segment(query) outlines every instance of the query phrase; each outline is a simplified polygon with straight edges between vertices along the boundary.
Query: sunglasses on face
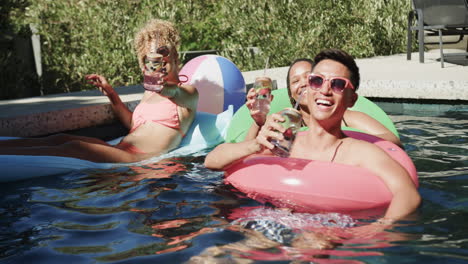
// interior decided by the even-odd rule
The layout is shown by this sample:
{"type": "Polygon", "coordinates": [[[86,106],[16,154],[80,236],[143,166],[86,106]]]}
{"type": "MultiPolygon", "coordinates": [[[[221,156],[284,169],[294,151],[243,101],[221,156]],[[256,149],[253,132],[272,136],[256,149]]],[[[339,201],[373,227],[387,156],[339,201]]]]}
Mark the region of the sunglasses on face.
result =
{"type": "Polygon", "coordinates": [[[334,77],[327,79],[323,76],[318,74],[312,74],[308,76],[308,83],[311,88],[315,90],[320,90],[324,84],[327,80],[330,84],[331,89],[336,93],[342,93],[346,87],[347,88],[354,89],[354,87],[351,82],[347,79],[342,77],[334,77]]]}

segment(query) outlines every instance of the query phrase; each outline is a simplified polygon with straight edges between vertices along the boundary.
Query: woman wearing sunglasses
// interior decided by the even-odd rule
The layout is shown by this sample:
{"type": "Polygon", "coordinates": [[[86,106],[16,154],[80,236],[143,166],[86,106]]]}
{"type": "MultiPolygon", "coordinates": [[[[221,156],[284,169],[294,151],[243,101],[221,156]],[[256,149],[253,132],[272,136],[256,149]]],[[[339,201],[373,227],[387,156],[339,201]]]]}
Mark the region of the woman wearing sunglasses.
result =
{"type": "MultiPolygon", "coordinates": [[[[294,61],[288,69],[287,78],[287,85],[288,93],[292,106],[296,105],[296,101],[303,97],[300,96],[302,92],[307,92],[307,87],[312,86],[316,87],[321,85],[323,82],[323,76],[317,75],[311,76],[313,61],[309,59],[302,58],[294,61]]],[[[383,125],[379,122],[365,113],[357,111],[347,110],[344,115],[342,122],[343,126],[351,127],[394,143],[402,147],[400,139],[383,125]]],[[[299,103],[299,109],[303,118],[303,125],[308,127],[308,122],[309,110],[305,101],[302,98],[299,103]]],[[[255,138],[258,133],[265,120],[263,120],[263,123],[253,123],[246,137],[246,140],[255,138]]],[[[257,114],[251,107],[255,97],[255,90],[250,90],[247,96],[247,107],[249,107],[252,117],[256,120],[261,120],[261,118],[255,117],[253,116],[257,114]]],[[[337,79],[330,84],[333,90],[337,92],[342,92],[344,82],[337,79]]]]}
{"type": "Polygon", "coordinates": [[[119,119],[129,130],[129,134],[122,139],[117,145],[113,146],[104,141],[95,138],[63,134],[55,135],[43,138],[9,140],[0,142],[0,154],[60,156],[77,158],[97,162],[134,162],[139,161],[162,154],[178,146],[194,119],[196,112],[198,100],[198,93],[195,87],[185,84],[179,78],[179,63],[177,47],[180,43],[180,36],[173,24],[167,21],[153,19],[146,23],[137,33],[134,42],[140,68],[144,76],[144,85],[145,91],[141,100],[132,113],[122,101],[119,96],[103,76],[96,74],[85,76],[89,83],[96,86],[105,95],[109,98],[113,111],[119,119]]]}
{"type": "MultiPolygon", "coordinates": [[[[376,222],[377,226],[382,223],[389,224],[410,214],[419,206],[421,199],[419,194],[407,171],[380,148],[371,143],[346,136],[341,129],[342,120],[348,108],[353,106],[357,98],[356,90],[360,82],[359,70],[353,58],[342,50],[331,49],[322,51],[315,57],[312,72],[308,76],[309,84],[307,88],[307,93],[304,97],[304,104],[309,111],[307,116],[309,128],[306,132],[297,136],[290,151],[290,157],[330,162],[360,167],[369,170],[383,181],[393,195],[391,201],[382,221],[376,222]]],[[[218,146],[206,157],[205,166],[212,169],[224,169],[237,160],[253,154],[272,155],[271,149],[275,146],[269,142],[273,139],[282,141],[285,128],[279,123],[285,121],[280,114],[273,114],[268,116],[266,122],[261,128],[256,138],[237,143],[225,143],[218,146]]]]}

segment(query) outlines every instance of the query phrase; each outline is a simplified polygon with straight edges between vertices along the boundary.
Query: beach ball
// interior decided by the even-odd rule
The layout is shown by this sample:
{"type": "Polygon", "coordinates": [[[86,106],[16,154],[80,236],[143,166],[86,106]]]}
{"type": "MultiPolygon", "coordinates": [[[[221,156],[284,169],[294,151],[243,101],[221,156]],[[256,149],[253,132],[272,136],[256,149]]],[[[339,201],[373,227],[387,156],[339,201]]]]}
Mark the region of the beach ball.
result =
{"type": "MultiPolygon", "coordinates": [[[[245,81],[242,74],[235,64],[229,60],[221,56],[215,55],[202,55],[192,59],[186,63],[180,71],[179,75],[184,75],[188,77],[188,83],[196,87],[199,93],[198,111],[216,114],[224,112],[231,104],[236,112],[245,102],[246,92],[245,81]]],[[[180,80],[185,80],[182,76],[180,80]]]]}

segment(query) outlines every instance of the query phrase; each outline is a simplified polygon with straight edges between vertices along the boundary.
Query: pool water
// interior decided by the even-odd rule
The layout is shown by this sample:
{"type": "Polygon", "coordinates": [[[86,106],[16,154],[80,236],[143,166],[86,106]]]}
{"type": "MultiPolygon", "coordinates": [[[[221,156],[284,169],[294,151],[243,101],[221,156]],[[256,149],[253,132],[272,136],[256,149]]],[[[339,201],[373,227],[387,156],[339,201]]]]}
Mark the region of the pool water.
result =
{"type": "Polygon", "coordinates": [[[0,263],[266,263],[468,263],[468,150],[468,110],[446,111],[433,116],[416,114],[391,113],[406,149],[418,169],[423,203],[413,218],[375,236],[351,238],[341,234],[360,222],[344,214],[296,214],[280,209],[266,208],[223,184],[223,173],[203,168],[203,161],[208,150],[193,156],[166,159],[151,165],[47,177],[2,184],[0,188],[0,263]],[[337,238],[328,249],[316,249],[317,244],[313,237],[297,247],[287,243],[284,229],[293,222],[305,223],[337,238]],[[268,232],[257,232],[239,227],[248,214],[253,220],[283,219],[263,226],[268,232]]]}

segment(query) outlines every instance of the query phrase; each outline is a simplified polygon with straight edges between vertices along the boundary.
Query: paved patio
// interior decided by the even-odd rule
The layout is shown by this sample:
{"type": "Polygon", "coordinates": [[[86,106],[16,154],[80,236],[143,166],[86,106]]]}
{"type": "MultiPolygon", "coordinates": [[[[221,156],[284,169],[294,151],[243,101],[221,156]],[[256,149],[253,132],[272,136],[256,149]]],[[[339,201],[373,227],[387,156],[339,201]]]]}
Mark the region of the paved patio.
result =
{"type": "MultiPolygon", "coordinates": [[[[364,96],[373,98],[418,99],[453,100],[457,101],[459,100],[468,101],[468,67],[445,62],[445,68],[441,68],[440,61],[436,60],[440,57],[438,50],[431,50],[431,52],[426,52],[425,63],[419,63],[419,58],[417,53],[412,53],[412,60],[406,60],[406,54],[400,54],[389,56],[358,59],[357,63],[360,69],[361,79],[361,83],[358,93],[364,96]]],[[[286,76],[288,67],[270,69],[266,73],[278,81],[278,87],[286,87],[286,76]]],[[[243,73],[246,83],[252,83],[256,76],[263,74],[263,70],[243,73]]]]}

